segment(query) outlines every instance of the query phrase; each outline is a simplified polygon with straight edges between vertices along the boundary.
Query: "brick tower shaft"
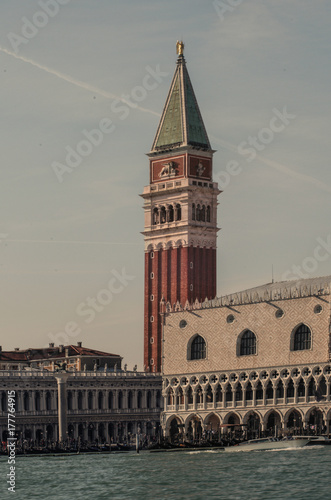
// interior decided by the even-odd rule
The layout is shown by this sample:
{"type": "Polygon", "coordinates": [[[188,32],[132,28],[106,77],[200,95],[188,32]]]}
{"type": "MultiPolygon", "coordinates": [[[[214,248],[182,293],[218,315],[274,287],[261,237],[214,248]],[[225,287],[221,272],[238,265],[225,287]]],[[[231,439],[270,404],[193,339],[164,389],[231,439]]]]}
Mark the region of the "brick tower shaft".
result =
{"type": "Polygon", "coordinates": [[[188,301],[211,299],[216,296],[216,255],[217,221],[217,196],[220,192],[216,183],[212,182],[212,164],[213,154],[187,70],[183,52],[183,43],[178,41],[177,46],[181,44],[175,72],[154,142],[150,154],[150,184],[144,188],[142,196],[144,200],[145,226],[143,234],[145,239],[144,330],[144,364],[147,371],[161,371],[162,353],[162,319],[160,313],[160,303],[162,299],[173,304],[178,302],[183,305],[188,301]]]}

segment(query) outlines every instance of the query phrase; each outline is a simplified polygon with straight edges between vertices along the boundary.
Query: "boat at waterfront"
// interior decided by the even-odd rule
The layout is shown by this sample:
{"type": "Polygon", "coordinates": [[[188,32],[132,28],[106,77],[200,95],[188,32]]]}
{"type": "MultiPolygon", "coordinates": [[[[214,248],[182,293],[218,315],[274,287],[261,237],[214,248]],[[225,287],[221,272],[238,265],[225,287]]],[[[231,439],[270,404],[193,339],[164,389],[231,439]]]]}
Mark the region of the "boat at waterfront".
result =
{"type": "Polygon", "coordinates": [[[309,441],[308,445],[312,446],[321,445],[331,445],[331,441],[328,437],[320,435],[315,435],[309,436],[304,436],[306,437],[310,440],[309,441]]]}
{"type": "Polygon", "coordinates": [[[309,444],[310,440],[308,437],[298,437],[284,438],[280,440],[276,438],[269,437],[265,438],[255,439],[240,443],[237,445],[226,447],[225,450],[227,452],[236,452],[247,451],[266,450],[281,449],[300,448],[305,446],[309,444]]]}

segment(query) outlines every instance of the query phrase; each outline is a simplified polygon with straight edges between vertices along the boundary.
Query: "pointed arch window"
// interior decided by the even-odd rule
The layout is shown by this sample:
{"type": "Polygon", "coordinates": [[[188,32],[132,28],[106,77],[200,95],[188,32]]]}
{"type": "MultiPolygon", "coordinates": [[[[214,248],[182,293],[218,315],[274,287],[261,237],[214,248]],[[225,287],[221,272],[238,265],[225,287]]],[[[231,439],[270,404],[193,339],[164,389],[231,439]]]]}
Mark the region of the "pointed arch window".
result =
{"type": "Polygon", "coordinates": [[[280,399],[284,397],[284,386],[282,381],[280,380],[277,385],[276,391],[276,395],[277,399],[280,399]]]}
{"type": "Polygon", "coordinates": [[[303,379],[301,378],[299,383],[298,386],[298,397],[304,397],[305,395],[305,384],[303,379]]]}
{"type": "Polygon", "coordinates": [[[192,341],[191,343],[190,350],[190,359],[193,360],[205,359],[206,357],[206,343],[202,336],[198,335],[196,335],[192,341]]]}
{"type": "Polygon", "coordinates": [[[187,394],[188,404],[193,404],[193,392],[192,387],[189,387],[187,394]]]}
{"type": "Polygon", "coordinates": [[[287,398],[293,398],[294,396],[294,384],[292,379],[290,379],[290,380],[287,387],[287,398]]]}
{"type": "Polygon", "coordinates": [[[243,393],[241,383],[239,382],[236,388],[236,401],[242,401],[243,397],[243,393]]]}
{"type": "Polygon", "coordinates": [[[294,351],[303,350],[307,350],[311,349],[311,332],[308,326],[303,324],[296,329],[296,330],[294,334],[293,349],[294,351]]]}
{"type": "Polygon", "coordinates": [[[263,387],[261,381],[259,381],[256,386],[256,399],[258,400],[262,400],[263,398],[263,387]]]}
{"type": "Polygon", "coordinates": [[[269,381],[269,382],[266,389],[266,395],[267,399],[273,399],[273,385],[271,381],[269,381]]]}
{"type": "Polygon", "coordinates": [[[206,216],[206,212],[205,205],[203,205],[201,209],[200,216],[200,220],[203,222],[205,222],[206,216]]]}
{"type": "Polygon", "coordinates": [[[248,355],[252,355],[256,354],[256,338],[255,334],[251,331],[249,330],[245,330],[240,339],[240,344],[239,355],[242,356],[248,355]]]}
{"type": "Polygon", "coordinates": [[[249,381],[246,387],[246,400],[249,401],[253,400],[253,391],[251,382],[249,381]]]}
{"type": "Polygon", "coordinates": [[[206,215],[206,220],[207,222],[211,222],[211,211],[210,206],[207,206],[206,215]]]}

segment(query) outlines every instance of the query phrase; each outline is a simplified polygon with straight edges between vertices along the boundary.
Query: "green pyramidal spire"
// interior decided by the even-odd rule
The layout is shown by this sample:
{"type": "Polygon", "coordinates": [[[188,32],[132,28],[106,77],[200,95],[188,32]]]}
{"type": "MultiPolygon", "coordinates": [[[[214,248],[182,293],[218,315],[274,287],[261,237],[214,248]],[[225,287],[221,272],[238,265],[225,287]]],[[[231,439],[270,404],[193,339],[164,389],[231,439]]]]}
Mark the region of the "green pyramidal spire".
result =
{"type": "Polygon", "coordinates": [[[185,60],[183,56],[183,44],[182,44],[177,62],[177,66],[174,75],[166,102],[152,148],[152,152],[160,152],[171,149],[190,145],[205,149],[211,150],[210,144],[194,92],[186,66],[185,60]]]}

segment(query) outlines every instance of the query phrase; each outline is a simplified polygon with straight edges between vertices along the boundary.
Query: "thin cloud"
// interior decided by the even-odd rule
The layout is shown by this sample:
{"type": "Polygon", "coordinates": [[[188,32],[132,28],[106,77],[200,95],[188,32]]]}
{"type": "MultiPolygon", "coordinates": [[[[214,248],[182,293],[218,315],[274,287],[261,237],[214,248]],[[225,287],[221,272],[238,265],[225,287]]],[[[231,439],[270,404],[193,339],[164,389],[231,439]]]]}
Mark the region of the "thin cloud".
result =
{"type": "MultiPolygon", "coordinates": [[[[292,169],[287,166],[273,160],[268,159],[256,153],[256,159],[268,166],[277,170],[289,176],[310,184],[326,192],[331,193],[331,187],[327,185],[315,178],[305,174],[303,174],[292,169]]],[[[238,154],[238,147],[233,144],[223,140],[217,138],[213,136],[210,136],[212,140],[220,144],[227,149],[233,152],[238,154]]]]}
{"type": "MultiPolygon", "coordinates": [[[[101,96],[108,99],[117,99],[126,104],[131,105],[125,99],[119,96],[109,92],[103,90],[81,81],[74,78],[70,76],[48,67],[30,59],[23,56],[18,55],[0,46],[0,52],[2,52],[17,59],[29,64],[57,77],[71,84],[93,93],[101,96]]],[[[160,114],[150,109],[139,106],[136,104],[134,109],[138,109],[143,112],[152,114],[156,116],[160,117],[160,114]]]]}

